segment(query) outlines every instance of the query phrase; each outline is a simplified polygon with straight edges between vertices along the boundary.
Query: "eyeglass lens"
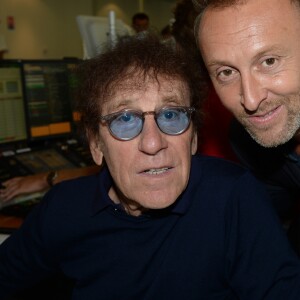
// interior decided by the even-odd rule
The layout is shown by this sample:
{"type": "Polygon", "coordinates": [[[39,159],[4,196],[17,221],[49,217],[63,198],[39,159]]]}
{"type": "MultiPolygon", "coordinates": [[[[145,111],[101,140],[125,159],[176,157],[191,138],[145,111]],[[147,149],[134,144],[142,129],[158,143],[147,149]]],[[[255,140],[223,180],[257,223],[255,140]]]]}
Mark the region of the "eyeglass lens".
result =
{"type": "Polygon", "coordinates": [[[190,115],[193,110],[189,110],[189,108],[181,107],[173,107],[171,108],[164,108],[156,113],[152,112],[141,112],[132,110],[120,112],[119,114],[115,114],[112,118],[108,120],[109,128],[112,134],[117,138],[123,140],[129,140],[139,135],[142,130],[144,121],[144,115],[153,113],[155,117],[156,122],[160,130],[165,133],[171,135],[177,135],[183,132],[188,128],[190,121],[190,115]]]}

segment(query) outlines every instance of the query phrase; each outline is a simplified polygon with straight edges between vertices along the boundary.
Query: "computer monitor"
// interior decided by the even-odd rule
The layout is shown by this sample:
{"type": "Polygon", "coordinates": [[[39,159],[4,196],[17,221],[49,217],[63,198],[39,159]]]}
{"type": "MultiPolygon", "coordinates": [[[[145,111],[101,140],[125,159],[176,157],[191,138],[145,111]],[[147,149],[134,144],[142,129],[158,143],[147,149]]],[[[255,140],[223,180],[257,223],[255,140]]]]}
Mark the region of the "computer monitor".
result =
{"type": "Polygon", "coordinates": [[[72,102],[69,84],[70,77],[66,60],[22,60],[24,76],[24,83],[25,107],[27,114],[27,123],[30,141],[41,140],[47,140],[54,138],[66,137],[71,135],[73,118],[72,113],[72,102]]]}
{"type": "Polygon", "coordinates": [[[0,147],[8,143],[8,144],[27,140],[27,133],[24,103],[24,96],[22,74],[22,66],[20,61],[12,60],[0,60],[0,147]]]}
{"type": "Polygon", "coordinates": [[[84,58],[87,59],[91,58],[102,52],[107,46],[110,46],[111,39],[113,34],[113,39],[117,39],[124,36],[132,35],[133,33],[131,27],[125,24],[122,20],[118,19],[112,19],[111,17],[89,16],[79,15],[76,19],[79,30],[83,41],[84,51],[85,51],[84,58]]]}
{"type": "Polygon", "coordinates": [[[77,75],[76,70],[78,66],[82,61],[83,60],[75,59],[67,59],[65,60],[68,74],[68,82],[70,97],[72,113],[73,122],[74,124],[78,122],[79,120],[79,115],[77,109],[77,105],[76,101],[77,95],[76,97],[78,86],[79,88],[79,79],[77,75]]]}

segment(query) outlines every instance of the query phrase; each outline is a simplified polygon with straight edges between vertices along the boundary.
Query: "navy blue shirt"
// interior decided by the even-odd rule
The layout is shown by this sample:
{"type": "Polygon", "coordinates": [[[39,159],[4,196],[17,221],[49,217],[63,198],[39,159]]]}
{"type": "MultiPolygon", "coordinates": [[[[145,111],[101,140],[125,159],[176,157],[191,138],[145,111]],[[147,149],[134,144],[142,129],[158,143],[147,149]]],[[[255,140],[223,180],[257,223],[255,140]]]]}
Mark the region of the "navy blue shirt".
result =
{"type": "Polygon", "coordinates": [[[104,169],[97,175],[64,182],[55,186],[45,197],[41,204],[28,216],[21,228],[17,231],[0,246],[0,299],[20,288],[27,286],[59,270],[74,280],[73,299],[126,299],[131,300],[152,299],[191,299],[212,300],[238,299],[257,300],[264,299],[277,300],[300,299],[300,262],[288,245],[286,237],[270,204],[268,196],[263,186],[247,171],[238,166],[220,159],[194,156],[192,160],[192,167],[188,186],[173,206],[166,209],[148,212],[138,217],[128,215],[120,208],[112,203],[108,196],[108,191],[112,183],[108,170],[104,169]]]}

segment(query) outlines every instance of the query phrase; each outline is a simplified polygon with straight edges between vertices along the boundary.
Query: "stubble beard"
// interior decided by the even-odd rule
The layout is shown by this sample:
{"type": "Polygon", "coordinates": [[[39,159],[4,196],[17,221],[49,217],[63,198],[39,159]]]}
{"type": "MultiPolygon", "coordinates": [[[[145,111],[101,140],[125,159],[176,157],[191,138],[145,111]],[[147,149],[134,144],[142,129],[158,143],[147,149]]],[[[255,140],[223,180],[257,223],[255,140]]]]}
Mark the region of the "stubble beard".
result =
{"type": "MultiPolygon", "coordinates": [[[[272,108],[280,105],[284,105],[287,110],[287,120],[284,125],[279,131],[269,126],[262,127],[258,129],[248,122],[245,114],[242,116],[237,116],[237,118],[244,127],[251,137],[260,145],[266,148],[271,148],[279,146],[284,144],[291,140],[300,130],[300,94],[293,97],[287,97],[280,99],[274,104],[274,102],[272,103],[272,108]]],[[[271,107],[268,103],[264,108],[264,111],[267,111],[266,107],[271,107]]]]}

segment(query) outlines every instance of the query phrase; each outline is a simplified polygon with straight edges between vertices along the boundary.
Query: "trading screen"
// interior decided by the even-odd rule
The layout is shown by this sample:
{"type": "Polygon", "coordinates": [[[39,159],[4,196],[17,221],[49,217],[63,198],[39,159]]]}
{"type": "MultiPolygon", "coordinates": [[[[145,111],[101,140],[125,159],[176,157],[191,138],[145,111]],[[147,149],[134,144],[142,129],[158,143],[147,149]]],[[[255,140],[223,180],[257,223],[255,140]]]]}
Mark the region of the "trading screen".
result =
{"type": "Polygon", "coordinates": [[[11,61],[2,61],[0,64],[0,144],[26,140],[27,136],[26,123],[25,115],[23,94],[22,79],[22,75],[21,64],[17,62],[11,61]]]}
{"type": "Polygon", "coordinates": [[[26,95],[26,107],[28,115],[28,120],[30,136],[31,139],[48,138],[55,136],[71,134],[72,128],[72,107],[69,84],[69,76],[66,63],[62,61],[24,61],[23,63],[26,95]]]}

